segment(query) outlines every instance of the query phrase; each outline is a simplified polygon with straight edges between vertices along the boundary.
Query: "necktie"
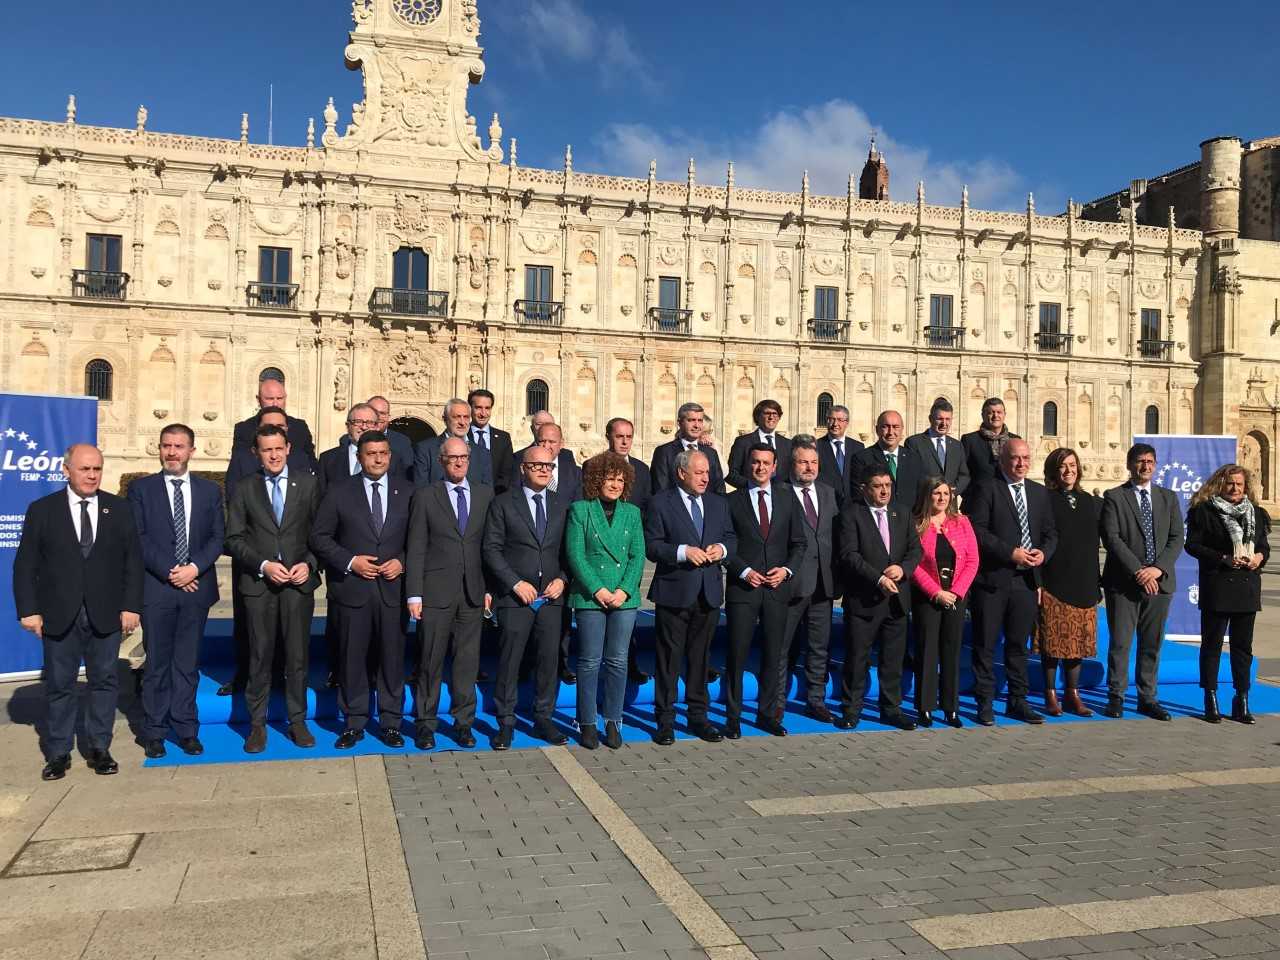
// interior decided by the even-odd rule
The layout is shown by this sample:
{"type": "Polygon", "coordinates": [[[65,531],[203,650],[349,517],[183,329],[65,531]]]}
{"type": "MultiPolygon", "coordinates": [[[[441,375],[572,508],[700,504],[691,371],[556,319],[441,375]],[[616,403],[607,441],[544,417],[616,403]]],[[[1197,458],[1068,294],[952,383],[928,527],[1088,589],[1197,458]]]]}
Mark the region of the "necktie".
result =
{"type": "Polygon", "coordinates": [[[816,530],[818,525],[818,517],[816,508],[811,498],[809,486],[802,487],[802,495],[805,514],[807,522],[812,529],[816,530]]]}
{"type": "Polygon", "coordinates": [[[771,449],[775,449],[774,438],[773,434],[767,434],[765,437],[765,442],[771,449]]]}
{"type": "Polygon", "coordinates": [[[698,538],[700,545],[704,535],[704,519],[702,511],[700,507],[698,497],[689,495],[688,499],[690,504],[691,516],[698,538]]]}
{"type": "Polygon", "coordinates": [[[758,491],[758,511],[761,535],[763,539],[768,539],[770,528],[770,520],[768,507],[764,491],[758,491]]]}
{"type": "Polygon", "coordinates": [[[877,524],[880,536],[884,545],[886,552],[890,552],[890,537],[887,519],[887,509],[881,508],[875,511],[877,519],[877,524]]]}
{"type": "Polygon", "coordinates": [[[280,486],[280,477],[277,476],[269,478],[272,484],[271,505],[274,518],[277,526],[281,526],[284,510],[284,504],[283,495],[280,486]]]}
{"type": "Polygon", "coordinates": [[[1021,533],[1021,548],[1028,550],[1032,549],[1032,542],[1029,531],[1028,512],[1023,493],[1023,483],[1013,484],[1015,506],[1021,533]]]}
{"type": "Polygon", "coordinates": [[[556,491],[558,488],[558,463],[553,466],[553,467],[548,487],[551,491],[556,491]]]}
{"type": "Polygon", "coordinates": [[[1140,511],[1143,531],[1145,554],[1145,563],[1149,566],[1154,564],[1156,556],[1154,536],[1153,515],[1148,490],[1142,488],[1139,492],[1140,496],[1140,511]]]}
{"type": "Polygon", "coordinates": [[[485,433],[483,430],[476,430],[476,442],[478,446],[484,449],[487,449],[487,445],[485,433]]]}
{"type": "Polygon", "coordinates": [[[945,468],[946,453],[945,450],[945,439],[941,436],[936,439],[937,456],[939,464],[945,468]]]}
{"type": "Polygon", "coordinates": [[[465,488],[461,485],[456,485],[455,490],[457,513],[457,524],[459,533],[465,535],[469,516],[465,488]]]}
{"type": "Polygon", "coordinates": [[[182,480],[171,480],[174,489],[173,504],[173,521],[175,541],[175,565],[180,566],[186,565],[189,559],[189,548],[186,524],[186,514],[182,480]]]}
{"type": "Polygon", "coordinates": [[[892,479],[896,482],[897,476],[897,472],[896,453],[890,453],[885,455],[889,471],[892,479]]]}
{"type": "Polygon", "coordinates": [[[541,543],[545,536],[547,520],[542,494],[534,494],[533,497],[535,508],[535,534],[541,543]]]}
{"type": "Polygon", "coordinates": [[[834,441],[835,445],[835,455],[839,474],[843,475],[845,468],[845,455],[843,449],[843,441],[839,439],[834,441]]]}
{"type": "Polygon", "coordinates": [[[376,535],[380,537],[384,526],[384,516],[382,500],[379,481],[372,481],[371,502],[371,515],[374,528],[376,535]]]}
{"type": "Polygon", "coordinates": [[[80,534],[79,541],[81,553],[84,558],[88,557],[93,547],[94,537],[89,508],[89,501],[85,499],[80,499],[80,534]]]}

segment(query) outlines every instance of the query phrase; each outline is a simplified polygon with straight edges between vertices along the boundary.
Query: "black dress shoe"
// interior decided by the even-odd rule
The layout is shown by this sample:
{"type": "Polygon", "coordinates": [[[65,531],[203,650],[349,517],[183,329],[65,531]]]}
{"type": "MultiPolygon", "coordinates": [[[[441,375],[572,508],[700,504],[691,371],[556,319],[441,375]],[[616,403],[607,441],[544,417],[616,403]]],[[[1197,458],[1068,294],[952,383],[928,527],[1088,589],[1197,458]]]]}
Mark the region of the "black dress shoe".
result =
{"type": "Polygon", "coordinates": [[[650,675],[646,673],[634,663],[628,667],[628,681],[637,685],[642,686],[650,681],[650,675]]]}
{"type": "Polygon", "coordinates": [[[882,714],[881,722],[907,731],[915,730],[917,725],[913,719],[900,711],[893,711],[886,714],[882,714]]]}
{"type": "Polygon", "coordinates": [[[927,728],[931,728],[933,724],[933,718],[931,713],[921,713],[916,724],[920,727],[927,728]]]}
{"type": "Polygon", "coordinates": [[[581,727],[580,740],[581,745],[584,749],[591,750],[599,749],[600,741],[596,725],[592,724],[581,727]]]}
{"type": "Polygon", "coordinates": [[[1138,707],[1138,712],[1143,715],[1158,721],[1171,721],[1171,714],[1157,703],[1152,702],[1150,703],[1140,703],[1138,707]]]}
{"type": "Polygon", "coordinates": [[[287,734],[291,741],[299,748],[313,748],[316,744],[314,736],[310,731],[305,721],[297,721],[290,724],[287,730],[287,734]]]}
{"type": "Polygon", "coordinates": [[[834,717],[830,710],[825,703],[807,704],[803,712],[811,718],[824,723],[834,723],[834,717]]]}
{"type": "Polygon", "coordinates": [[[653,737],[654,742],[659,745],[665,746],[672,745],[675,741],[674,731],[671,725],[667,724],[659,726],[653,737]]]}
{"type": "Polygon", "coordinates": [[[957,712],[944,712],[944,723],[954,728],[958,729],[963,727],[963,722],[957,712]]]}
{"type": "Polygon", "coordinates": [[[1118,699],[1109,698],[1106,705],[1103,710],[1103,715],[1108,718],[1115,719],[1123,718],[1123,701],[1118,699]]]}
{"type": "Polygon", "coordinates": [[[551,744],[558,746],[567,743],[568,738],[562,730],[550,719],[537,719],[533,726],[533,735],[551,744]]]}
{"type": "Polygon", "coordinates": [[[492,750],[499,751],[506,751],[512,746],[513,740],[514,729],[511,725],[501,724],[497,731],[491,739],[490,744],[492,750]]]}
{"type": "Polygon", "coordinates": [[[194,736],[190,737],[179,739],[179,747],[186,755],[193,756],[198,756],[203,754],[204,748],[198,737],[194,736]]]}
{"type": "Polygon", "coordinates": [[[418,729],[415,735],[414,741],[415,747],[421,750],[433,750],[436,744],[434,731],[422,729],[418,729]]]}
{"type": "Polygon", "coordinates": [[[1221,715],[1218,703],[1216,690],[1206,690],[1204,693],[1204,720],[1209,723],[1213,724],[1217,724],[1221,722],[1221,715]]]}
{"type": "Polygon", "coordinates": [[[721,673],[717,670],[713,668],[708,668],[706,673],[707,683],[713,683],[720,679],[721,673]]]}
{"type": "MultiPolygon", "coordinates": [[[[721,742],[728,734],[728,726],[724,732],[708,721],[690,724],[690,732],[704,741],[714,743],[721,742]]],[[[731,723],[736,728],[737,721],[731,723]]]]}
{"type": "Polygon", "coordinates": [[[404,738],[399,729],[381,729],[377,737],[387,746],[394,749],[398,749],[404,747],[404,738]]]}
{"type": "Polygon", "coordinates": [[[460,725],[455,728],[454,738],[456,743],[460,746],[467,748],[474,747],[477,741],[469,725],[460,725]]]}
{"type": "Polygon", "coordinates": [[[567,665],[561,667],[559,671],[559,678],[561,682],[570,685],[576,684],[577,678],[576,673],[569,669],[567,665]]]}
{"type": "Polygon", "coordinates": [[[1043,724],[1044,720],[1042,716],[1023,700],[1018,700],[1010,702],[1006,710],[1007,717],[1034,725],[1043,724]]]}
{"type": "Polygon", "coordinates": [[[58,780],[64,778],[71,765],[71,758],[69,753],[48,759],[42,770],[41,779],[45,781],[58,780]]]}
{"type": "Polygon", "coordinates": [[[781,737],[787,736],[787,731],[780,720],[771,718],[758,720],[757,725],[760,729],[772,736],[781,737]]]}
{"type": "Polygon", "coordinates": [[[145,757],[149,759],[156,759],[164,757],[166,754],[165,742],[161,739],[152,739],[145,741],[143,745],[145,757]]]}
{"type": "Polygon", "coordinates": [[[1254,716],[1250,712],[1247,693],[1237,693],[1233,698],[1232,704],[1231,719],[1236,722],[1248,725],[1252,725],[1256,723],[1254,716]]]}
{"type": "Polygon", "coordinates": [[[981,701],[978,703],[977,716],[977,720],[980,725],[987,726],[993,726],[995,722],[993,707],[991,703],[987,701],[981,701]]]}
{"type": "Polygon", "coordinates": [[[96,749],[89,752],[88,765],[97,775],[115,775],[119,769],[118,764],[108,751],[103,749],[96,749]]]}
{"type": "Polygon", "coordinates": [[[722,737],[732,740],[737,740],[741,738],[741,728],[740,721],[736,719],[730,719],[725,724],[722,730],[722,737]]]}
{"type": "Polygon", "coordinates": [[[245,753],[254,754],[264,752],[267,744],[267,739],[265,727],[256,725],[251,727],[250,733],[246,739],[243,748],[245,753]]]}
{"type": "Polygon", "coordinates": [[[838,718],[834,720],[835,726],[841,729],[848,730],[855,729],[858,725],[860,718],[859,714],[850,712],[845,712],[838,718]]]}
{"type": "Polygon", "coordinates": [[[364,731],[348,728],[342,732],[335,742],[334,748],[344,750],[353,748],[356,744],[364,738],[364,731]]]}
{"type": "Polygon", "coordinates": [[[608,720],[605,727],[605,731],[604,744],[611,749],[615,750],[621,748],[623,742],[619,726],[618,724],[608,720]]]}

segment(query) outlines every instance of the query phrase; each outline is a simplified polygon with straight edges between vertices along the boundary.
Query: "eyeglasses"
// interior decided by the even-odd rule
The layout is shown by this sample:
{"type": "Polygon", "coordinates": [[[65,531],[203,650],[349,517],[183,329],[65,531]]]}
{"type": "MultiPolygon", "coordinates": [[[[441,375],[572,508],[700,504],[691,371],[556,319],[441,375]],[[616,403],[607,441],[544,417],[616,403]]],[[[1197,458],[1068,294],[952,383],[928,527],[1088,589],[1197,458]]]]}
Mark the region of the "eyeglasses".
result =
{"type": "Polygon", "coordinates": [[[525,462],[521,464],[525,469],[545,471],[551,471],[554,467],[554,465],[550,463],[532,462],[525,462]]]}
{"type": "Polygon", "coordinates": [[[360,419],[362,420],[351,420],[347,421],[348,425],[351,425],[363,427],[371,427],[377,425],[378,421],[376,420],[360,419]]]}
{"type": "Polygon", "coordinates": [[[457,454],[455,455],[443,455],[442,459],[449,461],[459,462],[462,461],[469,460],[470,456],[469,454],[457,454]]]}

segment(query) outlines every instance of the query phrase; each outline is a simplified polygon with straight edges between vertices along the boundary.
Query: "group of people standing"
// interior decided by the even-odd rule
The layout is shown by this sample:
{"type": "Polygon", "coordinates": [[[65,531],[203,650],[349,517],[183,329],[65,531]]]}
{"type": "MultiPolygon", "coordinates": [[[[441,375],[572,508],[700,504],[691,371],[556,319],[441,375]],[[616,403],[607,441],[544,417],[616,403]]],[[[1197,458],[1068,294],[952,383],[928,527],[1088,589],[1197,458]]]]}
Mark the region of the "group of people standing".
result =
{"type": "MultiPolygon", "coordinates": [[[[532,443],[520,451],[491,421],[495,397],[483,388],[444,407],[445,433],[414,445],[390,427],[390,405],[382,396],[350,408],[345,437],[317,458],[308,425],[286,414],[284,383],[268,378],[259,386],[259,413],[237,425],[223,501],[217,485],[189,472],[196,437],[189,426],[173,423],[160,431],[160,472],[130,484],[127,501],[101,491],[102,453],[83,443],[66,451],[67,488],[30,505],[16,562],[13,588],[22,625],[43,639],[48,710],[43,777],[56,780],[68,770],[76,718],[75,677],[83,660],[92,692],[82,748],[97,773],[116,773],[110,749],[120,635],[143,626],[146,653],[140,738],[148,757],[164,756],[169,735],[186,754],[201,753],[195,702],[201,637],[218,588],[214,565],[224,551],[232,557],[238,648],[237,675],[219,693],[243,689],[251,720],[245,751],[265,750],[267,704],[279,647],[291,741],[303,748],[316,744],[306,721],[308,651],[315,590],[323,577],[328,589],[329,666],[344,724],[334,746],[350,749],[371,729],[389,747],[404,745],[407,625],[416,620],[413,740],[422,749],[434,748],[447,662],[452,740],[473,746],[477,680],[492,679],[497,726],[489,745],[499,751],[513,744],[520,679],[533,676],[532,733],[553,745],[569,738],[553,716],[560,683],[576,683],[576,732],[584,748],[620,747],[626,683],[644,681],[632,644],[645,560],[654,563],[656,743],[672,743],[681,678],[690,733],[710,742],[741,737],[748,661],[758,654],[755,725],[782,737],[790,671],[801,662],[806,714],[844,729],[858,725],[875,657],[880,720],[905,729],[942,722],[959,727],[960,657],[966,610],[971,617],[977,722],[994,724],[995,651],[1003,636],[1008,716],[1030,723],[1043,722],[1029,700],[1028,653],[1036,648],[1044,668],[1045,712],[1090,714],[1078,692],[1081,660],[1096,655],[1097,603],[1104,596],[1111,637],[1105,714],[1120,717],[1135,634],[1139,712],[1167,721],[1156,687],[1161,641],[1184,531],[1176,496],[1152,483],[1156,451],[1139,443],[1128,452],[1129,481],[1098,498],[1082,490],[1080,456],[1065,447],[1048,455],[1044,485],[1030,479],[1031,449],[1005,426],[1002,402],[985,401],[980,429],[956,439],[952,406],[940,397],[923,432],[907,437],[898,411],[881,412],[870,447],[848,435],[849,410],[833,406],[823,437],[779,434],[782,406],[766,399],[752,411],[756,429],[734,440],[725,463],[704,434],[705,410],[691,402],[678,408],[675,438],[655,448],[649,465],[631,455],[635,427],[623,417],[608,421],[608,450],[578,466],[550,413],[532,416],[532,443]],[[726,721],[709,719],[710,649],[722,608],[728,617],[722,684],[726,721]],[[843,604],[844,658],[833,712],[827,698],[834,605],[843,604]],[[484,621],[496,621],[496,673],[487,679],[479,670],[484,621]],[[915,671],[914,717],[902,704],[905,670],[915,671]],[[576,624],[576,674],[569,659],[571,623],[576,624]]],[[[1230,628],[1234,719],[1247,722],[1252,631],[1271,526],[1246,468],[1228,464],[1193,499],[1185,548],[1200,560],[1205,717],[1217,722],[1217,658],[1230,628]]]]}

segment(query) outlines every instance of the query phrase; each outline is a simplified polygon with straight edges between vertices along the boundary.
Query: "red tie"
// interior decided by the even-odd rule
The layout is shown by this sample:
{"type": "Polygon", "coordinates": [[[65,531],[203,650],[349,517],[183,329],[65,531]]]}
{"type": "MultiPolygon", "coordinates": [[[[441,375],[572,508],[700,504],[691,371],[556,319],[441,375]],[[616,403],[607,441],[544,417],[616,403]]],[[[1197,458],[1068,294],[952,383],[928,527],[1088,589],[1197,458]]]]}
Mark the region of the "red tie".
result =
{"type": "Polygon", "coordinates": [[[770,521],[766,497],[764,491],[758,491],[758,507],[761,535],[763,539],[767,539],[770,531],[770,521]]]}

